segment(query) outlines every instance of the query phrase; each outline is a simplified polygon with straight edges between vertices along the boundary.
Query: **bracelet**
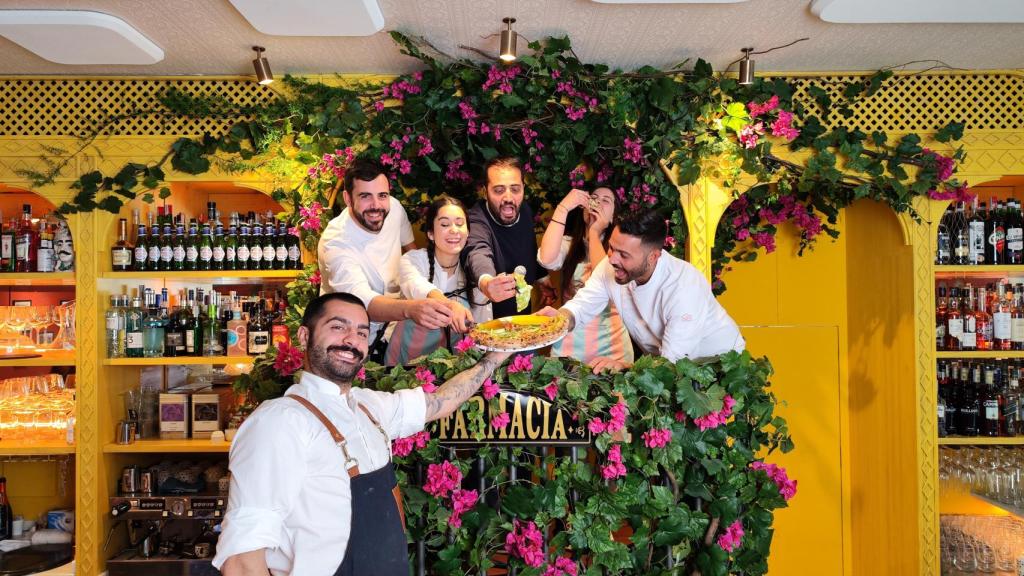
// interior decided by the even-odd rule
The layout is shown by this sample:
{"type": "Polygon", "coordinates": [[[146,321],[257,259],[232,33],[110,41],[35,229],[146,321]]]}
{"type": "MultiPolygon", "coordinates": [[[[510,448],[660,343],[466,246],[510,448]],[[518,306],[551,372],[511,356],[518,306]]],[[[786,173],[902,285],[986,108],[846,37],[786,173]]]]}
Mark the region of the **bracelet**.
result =
{"type": "Polygon", "coordinates": [[[552,218],[550,221],[552,223],[556,223],[561,225],[564,226],[566,225],[565,222],[559,221],[552,218]]]}

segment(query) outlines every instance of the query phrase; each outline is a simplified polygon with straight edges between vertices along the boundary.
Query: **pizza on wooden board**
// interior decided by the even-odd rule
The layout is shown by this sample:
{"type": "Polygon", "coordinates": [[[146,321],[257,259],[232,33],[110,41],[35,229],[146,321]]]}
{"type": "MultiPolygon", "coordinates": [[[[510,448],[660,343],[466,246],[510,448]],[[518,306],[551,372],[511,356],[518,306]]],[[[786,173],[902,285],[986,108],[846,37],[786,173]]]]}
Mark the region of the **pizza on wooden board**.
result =
{"type": "Polygon", "coordinates": [[[534,315],[522,315],[493,320],[479,324],[470,331],[470,335],[476,344],[491,349],[509,351],[517,351],[546,346],[561,339],[567,332],[568,325],[564,316],[558,315],[553,317],[534,315]]]}

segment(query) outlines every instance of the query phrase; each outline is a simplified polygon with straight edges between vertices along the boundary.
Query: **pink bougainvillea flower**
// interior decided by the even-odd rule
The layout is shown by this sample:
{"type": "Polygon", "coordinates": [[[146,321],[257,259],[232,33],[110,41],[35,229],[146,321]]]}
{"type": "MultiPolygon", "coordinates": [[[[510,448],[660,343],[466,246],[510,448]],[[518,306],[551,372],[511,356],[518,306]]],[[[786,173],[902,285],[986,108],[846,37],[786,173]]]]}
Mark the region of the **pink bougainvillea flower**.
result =
{"type": "Polygon", "coordinates": [[[465,352],[473,348],[475,344],[474,340],[470,336],[466,336],[454,345],[455,351],[460,354],[465,352]]]}
{"type": "Polygon", "coordinates": [[[482,395],[484,399],[489,400],[495,396],[499,393],[500,389],[499,385],[495,383],[489,378],[484,381],[482,388],[482,395]]]}
{"type": "Polygon", "coordinates": [[[604,432],[607,428],[607,424],[603,422],[600,418],[593,418],[588,424],[588,429],[591,433],[596,435],[604,432]]]}
{"type": "Polygon", "coordinates": [[[505,427],[510,421],[510,417],[507,412],[503,412],[494,416],[493,416],[490,422],[491,427],[495,429],[501,429],[505,427]]]}
{"type": "Polygon", "coordinates": [[[311,284],[317,285],[321,284],[322,280],[321,274],[319,269],[311,274],[308,278],[308,282],[311,284]]]}
{"type": "Polygon", "coordinates": [[[562,556],[564,557],[559,557],[552,563],[548,565],[542,575],[543,576],[577,576],[577,567],[575,562],[570,558],[562,556]]]}
{"type": "Polygon", "coordinates": [[[429,369],[424,366],[418,366],[415,373],[415,378],[422,383],[422,387],[426,393],[433,393],[437,388],[434,382],[436,381],[436,377],[429,369]]]}
{"type": "Polygon", "coordinates": [[[289,376],[293,374],[304,365],[304,354],[302,350],[292,346],[287,342],[280,342],[277,347],[278,351],[274,364],[274,368],[282,375],[289,376]]]}
{"type": "Polygon", "coordinates": [[[762,104],[760,104],[753,102],[748,103],[747,107],[750,117],[753,118],[767,113],[775,109],[779,103],[779,99],[777,95],[774,95],[762,104]]]}
{"type": "Polygon", "coordinates": [[[726,395],[723,399],[723,408],[694,419],[694,423],[703,431],[710,429],[716,428],[721,425],[726,424],[732,413],[732,409],[736,403],[730,395],[726,395]]]}
{"type": "Polygon", "coordinates": [[[421,449],[426,446],[430,438],[428,431],[421,431],[411,436],[397,439],[393,442],[392,451],[394,455],[401,457],[407,456],[415,449],[421,449]]]}
{"type": "Polygon", "coordinates": [[[471,509],[478,502],[478,492],[475,490],[467,490],[455,489],[451,495],[453,509],[449,519],[449,524],[456,529],[462,527],[461,518],[462,514],[471,509]]]}
{"type": "Polygon", "coordinates": [[[545,393],[546,393],[550,400],[554,401],[558,394],[559,388],[558,390],[557,379],[553,379],[549,385],[544,388],[545,393]]]}
{"type": "Polygon", "coordinates": [[[366,377],[366,372],[364,366],[363,368],[362,366],[358,372],[357,371],[356,378],[361,381],[365,381],[366,377]]]}
{"type": "Polygon", "coordinates": [[[741,521],[737,520],[727,528],[725,532],[721,534],[717,540],[718,546],[727,552],[731,552],[740,546],[742,538],[744,534],[741,521]]]}
{"type": "Polygon", "coordinates": [[[672,433],[670,429],[667,428],[663,429],[652,429],[643,433],[644,444],[649,448],[658,448],[666,446],[671,441],[672,433]]]}
{"type": "Polygon", "coordinates": [[[613,479],[627,475],[627,471],[622,461],[621,454],[621,446],[617,444],[610,447],[608,451],[608,463],[602,466],[601,470],[603,479],[613,479]]]}
{"type": "Polygon", "coordinates": [[[780,494],[787,502],[796,494],[797,486],[797,481],[789,478],[785,468],[772,464],[761,462],[752,462],[749,467],[754,470],[759,470],[764,471],[769,478],[774,482],[779,490],[780,494]]]}
{"type": "Polygon", "coordinates": [[[510,374],[529,371],[533,369],[532,362],[532,354],[517,354],[513,359],[506,371],[510,374]]]}
{"type": "Polygon", "coordinates": [[[536,568],[544,564],[543,537],[533,521],[522,522],[517,517],[513,522],[513,530],[506,535],[505,546],[506,551],[511,555],[522,559],[528,566],[536,568]]]}
{"type": "Polygon", "coordinates": [[[614,433],[622,429],[625,425],[628,412],[628,408],[624,400],[621,400],[609,410],[611,417],[607,427],[607,432],[614,433]]]}
{"type": "Polygon", "coordinates": [[[448,496],[452,490],[459,488],[462,480],[462,474],[458,467],[449,461],[445,461],[439,464],[433,463],[428,465],[427,474],[427,479],[424,489],[427,493],[439,498],[443,498],[448,496]]]}

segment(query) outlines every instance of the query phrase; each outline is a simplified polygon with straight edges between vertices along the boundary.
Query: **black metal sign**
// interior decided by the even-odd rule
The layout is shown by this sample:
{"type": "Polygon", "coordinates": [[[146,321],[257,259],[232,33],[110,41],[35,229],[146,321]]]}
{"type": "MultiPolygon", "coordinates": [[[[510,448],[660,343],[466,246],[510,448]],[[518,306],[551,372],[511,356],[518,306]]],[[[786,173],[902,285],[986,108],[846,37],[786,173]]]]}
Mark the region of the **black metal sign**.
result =
{"type": "Polygon", "coordinates": [[[432,424],[431,436],[439,439],[442,445],[456,446],[493,445],[589,445],[592,441],[585,423],[573,420],[570,413],[559,409],[546,399],[513,391],[501,391],[498,396],[508,415],[508,422],[503,427],[495,429],[490,423],[499,412],[491,412],[490,403],[481,396],[473,396],[466,402],[470,407],[465,406],[446,418],[432,424]],[[474,426],[473,418],[481,418],[474,426]],[[474,433],[474,429],[478,431],[479,439],[474,433]],[[474,404],[478,409],[472,410],[474,404]]]}

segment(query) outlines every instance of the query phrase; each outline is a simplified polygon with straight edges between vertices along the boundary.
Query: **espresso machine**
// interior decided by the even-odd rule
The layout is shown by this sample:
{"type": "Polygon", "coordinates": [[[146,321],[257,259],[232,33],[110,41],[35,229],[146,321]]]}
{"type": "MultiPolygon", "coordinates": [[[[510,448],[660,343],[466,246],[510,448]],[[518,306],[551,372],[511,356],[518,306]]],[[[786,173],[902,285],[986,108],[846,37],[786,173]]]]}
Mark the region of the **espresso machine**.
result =
{"type": "Polygon", "coordinates": [[[108,576],[132,576],[143,574],[150,576],[217,576],[221,574],[210,564],[216,551],[217,533],[227,506],[226,480],[221,482],[198,482],[188,483],[175,480],[173,475],[153,469],[142,469],[137,466],[127,466],[123,471],[118,494],[109,499],[111,515],[116,519],[114,529],[123,524],[127,530],[128,545],[107,562],[108,576]]]}

